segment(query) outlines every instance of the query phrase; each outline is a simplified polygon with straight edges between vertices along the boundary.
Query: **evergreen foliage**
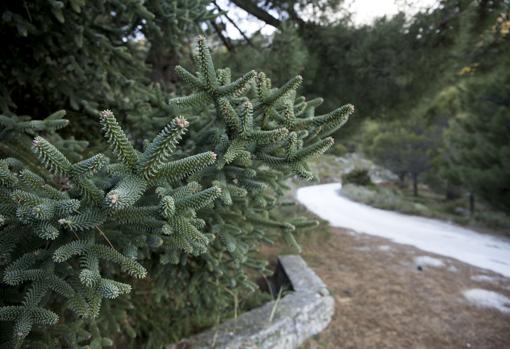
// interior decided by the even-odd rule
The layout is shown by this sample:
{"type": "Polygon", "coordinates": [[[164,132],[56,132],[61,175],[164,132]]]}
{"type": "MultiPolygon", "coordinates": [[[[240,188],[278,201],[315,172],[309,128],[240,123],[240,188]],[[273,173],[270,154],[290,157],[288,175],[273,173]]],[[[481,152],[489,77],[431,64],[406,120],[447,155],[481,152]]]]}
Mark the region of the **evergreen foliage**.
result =
{"type": "Polygon", "coordinates": [[[507,210],[503,193],[508,186],[507,176],[503,175],[506,162],[504,152],[504,125],[508,123],[508,115],[505,111],[505,89],[508,79],[506,69],[509,53],[508,49],[509,7],[504,1],[484,2],[465,1],[457,3],[448,1],[440,11],[455,12],[460,13],[454,18],[455,26],[442,33],[442,40],[454,43],[449,50],[453,59],[448,65],[449,70],[430,99],[425,97],[411,113],[414,118],[426,119],[427,124],[431,165],[426,177],[427,182],[435,189],[444,190],[446,199],[455,199],[464,191],[469,193],[470,201],[470,212],[474,213],[474,197],[479,196],[494,208],[507,210]]]}
{"type": "Polygon", "coordinates": [[[351,184],[362,186],[368,186],[373,184],[369,174],[369,170],[362,168],[357,168],[341,176],[342,181],[342,185],[351,184]]]}
{"type": "MultiPolygon", "coordinates": [[[[444,142],[449,156],[444,164],[445,172],[461,183],[472,193],[477,194],[493,206],[506,212],[510,212],[509,194],[510,190],[509,146],[508,137],[510,129],[510,96],[509,92],[510,76],[508,69],[510,62],[510,7],[507,2],[496,2],[478,11],[470,11],[466,20],[466,32],[459,50],[469,58],[457,72],[459,81],[456,87],[456,116],[449,121],[449,127],[445,133],[444,142]],[[479,27],[483,28],[480,34],[474,37],[467,35],[479,27]]],[[[475,202],[471,202],[472,210],[475,202]]]]}
{"type": "Polygon", "coordinates": [[[308,180],[314,178],[307,165],[308,160],[325,152],[334,142],[329,136],[345,123],[353,108],[350,104],[323,115],[315,115],[315,109],[322,101],[318,99],[308,101],[296,95],[303,78],[296,76],[281,87],[273,87],[265,74],[252,71],[233,81],[229,69],[216,69],[204,38],[200,38],[194,57],[197,71],[179,67],[175,70],[192,92],[186,96],[172,98],[164,109],[167,113],[166,126],[142,148],[130,139],[112,111],[105,110],[97,114],[107,148],[83,158],[85,143],[61,138],[55,132],[67,124],[62,111],[41,120],[3,115],[0,119],[0,131],[2,135],[0,169],[0,268],[4,284],[0,303],[1,339],[5,345],[51,348],[68,347],[108,347],[115,337],[126,343],[137,343],[137,334],[150,347],[159,347],[170,338],[157,339],[142,331],[136,316],[145,316],[136,296],[128,296],[133,287],[149,289],[149,300],[169,307],[160,311],[177,326],[189,315],[208,311],[225,312],[233,300],[231,296],[257,287],[246,275],[249,268],[266,274],[266,262],[255,258],[258,247],[279,235],[298,248],[294,235],[297,230],[313,226],[314,222],[296,218],[283,219],[277,215],[286,189],[285,180],[295,175],[308,180]],[[145,287],[134,279],[148,279],[145,287]]]}
{"type": "Polygon", "coordinates": [[[74,118],[81,115],[79,128],[72,125],[73,133],[89,136],[88,130],[93,129],[94,122],[83,120],[83,115],[96,116],[100,108],[106,106],[122,115],[136,113],[158,103],[159,86],[148,84],[151,80],[169,88],[175,80],[168,71],[173,71],[171,61],[178,58],[183,44],[190,34],[197,32],[197,24],[213,17],[206,8],[209,0],[153,0],[149,1],[101,0],[74,0],[14,1],[10,0],[0,3],[0,30],[2,34],[3,52],[0,62],[0,112],[6,115],[32,115],[35,119],[39,119],[57,109],[65,109],[72,112],[67,116],[74,118]]]}
{"type": "Polygon", "coordinates": [[[510,211],[510,142],[508,141],[510,132],[510,95],[508,87],[510,83],[510,75],[506,70],[499,74],[483,80],[476,79],[468,85],[463,97],[466,111],[453,120],[451,127],[446,134],[446,143],[451,153],[448,169],[467,186],[467,188],[478,194],[493,205],[506,212],[510,211]]]}

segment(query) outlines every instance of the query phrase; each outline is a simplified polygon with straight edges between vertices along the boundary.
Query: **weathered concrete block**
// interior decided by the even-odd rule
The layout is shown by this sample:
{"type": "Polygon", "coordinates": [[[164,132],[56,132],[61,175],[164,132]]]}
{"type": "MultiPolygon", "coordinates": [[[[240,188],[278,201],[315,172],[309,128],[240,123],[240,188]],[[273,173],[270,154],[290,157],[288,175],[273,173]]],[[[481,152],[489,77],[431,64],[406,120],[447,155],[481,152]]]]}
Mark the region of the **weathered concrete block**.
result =
{"type": "Polygon", "coordinates": [[[167,349],[203,349],[207,348],[242,349],[293,349],[298,347],[308,338],[322,331],[329,324],[334,313],[334,301],[322,280],[311,270],[300,256],[281,256],[278,261],[277,280],[290,286],[293,290],[277,301],[273,301],[243,314],[236,319],[229,320],[220,325],[202,333],[168,346],[167,349]]]}
{"type": "Polygon", "coordinates": [[[278,260],[279,264],[285,273],[294,291],[299,292],[306,292],[319,293],[325,295],[329,294],[327,287],[324,283],[313,270],[309,268],[305,261],[299,255],[288,255],[286,256],[281,256],[278,260]]]}

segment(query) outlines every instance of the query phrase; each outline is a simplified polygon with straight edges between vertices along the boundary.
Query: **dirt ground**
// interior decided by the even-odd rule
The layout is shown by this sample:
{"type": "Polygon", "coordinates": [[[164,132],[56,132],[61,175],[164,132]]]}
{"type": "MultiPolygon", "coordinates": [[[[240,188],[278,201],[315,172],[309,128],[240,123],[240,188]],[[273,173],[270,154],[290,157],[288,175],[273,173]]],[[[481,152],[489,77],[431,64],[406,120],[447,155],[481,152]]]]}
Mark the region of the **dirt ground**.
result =
{"type": "Polygon", "coordinates": [[[510,298],[510,280],[489,271],[470,266],[455,260],[422,251],[410,246],[396,244],[381,238],[330,228],[332,233],[312,236],[304,244],[303,257],[327,284],[335,298],[335,315],[332,322],[324,332],[307,342],[303,347],[307,349],[318,348],[420,348],[510,348],[510,315],[495,310],[476,307],[465,299],[462,292],[467,289],[478,288],[495,291],[510,298]],[[431,256],[442,260],[445,265],[439,268],[424,266],[420,271],[413,259],[418,256],[431,256]],[[496,280],[480,282],[470,278],[477,275],[494,276],[496,280]]]}

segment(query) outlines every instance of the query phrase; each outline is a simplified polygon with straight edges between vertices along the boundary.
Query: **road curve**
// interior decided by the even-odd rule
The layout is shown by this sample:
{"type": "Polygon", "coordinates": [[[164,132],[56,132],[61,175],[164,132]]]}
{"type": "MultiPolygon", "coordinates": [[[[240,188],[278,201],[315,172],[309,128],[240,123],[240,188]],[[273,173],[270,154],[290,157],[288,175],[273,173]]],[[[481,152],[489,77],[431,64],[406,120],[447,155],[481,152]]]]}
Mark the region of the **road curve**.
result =
{"type": "Polygon", "coordinates": [[[422,250],[457,259],[465,263],[499,273],[510,278],[510,240],[485,234],[481,234],[474,231],[441,221],[422,217],[412,216],[375,208],[352,201],[338,194],[342,184],[334,183],[298,188],[296,195],[297,200],[318,216],[330,222],[332,226],[350,229],[354,231],[387,238],[398,243],[411,245],[422,250]]]}

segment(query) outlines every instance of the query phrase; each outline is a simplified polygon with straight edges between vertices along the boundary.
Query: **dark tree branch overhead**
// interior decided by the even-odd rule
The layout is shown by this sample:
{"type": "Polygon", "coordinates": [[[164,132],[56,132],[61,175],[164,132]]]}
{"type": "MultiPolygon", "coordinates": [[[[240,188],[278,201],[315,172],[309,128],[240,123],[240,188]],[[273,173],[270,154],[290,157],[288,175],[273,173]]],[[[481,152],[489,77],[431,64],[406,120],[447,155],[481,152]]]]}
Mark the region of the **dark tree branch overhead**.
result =
{"type": "Polygon", "coordinates": [[[222,42],[227,49],[228,51],[232,52],[236,49],[235,48],[227,37],[223,35],[222,30],[215,21],[214,19],[210,21],[211,24],[214,29],[222,42]]]}
{"type": "Polygon", "coordinates": [[[305,22],[298,14],[294,8],[290,4],[289,7],[287,10],[288,13],[291,20],[292,20],[295,22],[301,27],[305,24],[305,22]]]}
{"type": "MultiPolygon", "coordinates": [[[[223,16],[235,27],[247,43],[251,46],[253,46],[253,45],[251,41],[236,23],[229,17],[227,13],[225,13],[223,16]]],[[[212,2],[218,10],[218,11],[223,12],[225,12],[217,3],[215,0],[212,1],[212,2]]]]}
{"type": "Polygon", "coordinates": [[[273,16],[265,10],[259,7],[251,0],[231,0],[235,5],[249,13],[254,16],[258,19],[278,29],[281,25],[281,21],[273,16]]]}

